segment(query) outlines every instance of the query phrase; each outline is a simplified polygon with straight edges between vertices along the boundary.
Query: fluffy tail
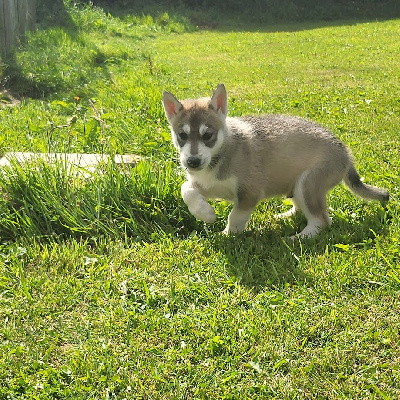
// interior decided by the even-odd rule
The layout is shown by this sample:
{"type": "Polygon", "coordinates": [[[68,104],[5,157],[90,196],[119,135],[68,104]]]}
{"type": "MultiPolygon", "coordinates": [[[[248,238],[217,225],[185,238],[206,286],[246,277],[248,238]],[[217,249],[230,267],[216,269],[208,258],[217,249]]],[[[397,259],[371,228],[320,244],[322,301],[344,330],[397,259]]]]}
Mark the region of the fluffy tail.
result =
{"type": "Polygon", "coordinates": [[[345,184],[356,194],[365,199],[376,200],[383,202],[387,202],[389,199],[389,194],[387,190],[376,187],[375,186],[367,185],[362,182],[358,173],[354,166],[355,165],[351,165],[347,173],[344,178],[345,184]]]}

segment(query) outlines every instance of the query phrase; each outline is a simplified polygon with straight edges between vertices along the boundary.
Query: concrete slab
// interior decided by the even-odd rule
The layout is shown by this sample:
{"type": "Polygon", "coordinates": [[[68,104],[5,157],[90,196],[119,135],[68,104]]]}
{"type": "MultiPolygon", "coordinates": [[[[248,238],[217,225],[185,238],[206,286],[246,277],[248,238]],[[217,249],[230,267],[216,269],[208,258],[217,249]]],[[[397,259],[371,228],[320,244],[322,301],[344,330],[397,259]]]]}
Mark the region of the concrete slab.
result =
{"type": "MultiPolygon", "coordinates": [[[[83,169],[91,170],[95,169],[99,164],[109,162],[110,156],[106,154],[68,153],[44,153],[22,152],[8,152],[0,160],[0,167],[8,166],[8,167],[12,166],[13,160],[19,163],[27,163],[36,161],[40,159],[50,163],[57,162],[65,162],[70,165],[85,168],[83,169]]],[[[128,154],[122,155],[114,155],[115,164],[134,165],[141,160],[139,156],[128,154]]]]}

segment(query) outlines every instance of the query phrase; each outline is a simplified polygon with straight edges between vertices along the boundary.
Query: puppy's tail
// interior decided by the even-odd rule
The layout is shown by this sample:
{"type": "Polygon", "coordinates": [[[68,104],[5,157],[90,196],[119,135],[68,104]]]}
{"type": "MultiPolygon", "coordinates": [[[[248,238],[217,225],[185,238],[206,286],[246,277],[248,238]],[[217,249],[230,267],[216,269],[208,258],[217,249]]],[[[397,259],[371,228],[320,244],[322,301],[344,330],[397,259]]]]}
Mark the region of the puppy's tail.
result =
{"type": "Polygon", "coordinates": [[[365,184],[362,182],[358,173],[353,164],[351,164],[349,169],[343,180],[346,185],[350,188],[352,192],[361,197],[365,199],[376,200],[386,203],[389,199],[389,194],[387,190],[383,189],[373,186],[365,184]]]}

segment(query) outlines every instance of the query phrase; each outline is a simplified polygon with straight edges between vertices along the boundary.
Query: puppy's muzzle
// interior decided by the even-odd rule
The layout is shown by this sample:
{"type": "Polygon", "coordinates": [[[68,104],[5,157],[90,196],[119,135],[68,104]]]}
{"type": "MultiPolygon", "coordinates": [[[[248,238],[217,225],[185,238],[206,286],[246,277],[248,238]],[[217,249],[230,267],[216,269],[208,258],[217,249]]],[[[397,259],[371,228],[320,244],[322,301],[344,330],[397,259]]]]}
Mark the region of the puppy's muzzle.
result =
{"type": "Polygon", "coordinates": [[[197,169],[201,167],[202,159],[196,156],[191,156],[187,158],[186,162],[188,167],[192,169],[197,169]]]}

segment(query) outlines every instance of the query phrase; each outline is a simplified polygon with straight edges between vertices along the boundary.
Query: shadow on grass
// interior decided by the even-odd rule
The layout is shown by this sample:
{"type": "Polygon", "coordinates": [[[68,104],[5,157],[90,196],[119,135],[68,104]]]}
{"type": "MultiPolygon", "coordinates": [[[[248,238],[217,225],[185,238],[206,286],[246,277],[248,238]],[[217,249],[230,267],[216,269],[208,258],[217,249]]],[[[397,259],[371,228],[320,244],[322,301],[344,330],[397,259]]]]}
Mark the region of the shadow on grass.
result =
{"type": "Polygon", "coordinates": [[[392,218],[390,210],[380,210],[375,214],[368,216],[357,222],[350,222],[343,220],[334,220],[333,226],[323,231],[315,238],[291,241],[288,237],[305,226],[305,220],[303,216],[297,215],[292,223],[284,220],[277,226],[279,230],[247,231],[238,235],[226,236],[222,234],[216,234],[213,240],[214,250],[222,252],[226,257],[229,263],[228,268],[230,274],[239,279],[242,284],[252,287],[256,291],[261,291],[268,287],[281,287],[287,285],[313,285],[313,278],[305,272],[304,266],[311,264],[314,258],[331,251],[340,251],[346,249],[346,245],[355,245],[364,250],[378,247],[375,240],[377,235],[387,235],[392,218]],[[300,229],[293,229],[293,225],[300,229]]]}
{"type": "Polygon", "coordinates": [[[267,287],[279,287],[289,284],[303,284],[311,278],[302,271],[296,251],[291,249],[292,245],[284,242],[276,232],[263,233],[250,231],[234,236],[219,235],[214,241],[215,251],[220,251],[225,255],[228,262],[228,270],[230,274],[238,279],[242,284],[252,287],[256,292],[264,290],[267,287]]]}
{"type": "Polygon", "coordinates": [[[106,12],[123,19],[130,15],[149,15],[156,18],[165,13],[178,20],[186,20],[195,28],[202,30],[215,30],[223,32],[252,32],[301,31],[320,27],[349,25],[374,21],[400,18],[400,3],[396,0],[385,0],[381,1],[369,0],[342,1],[334,0],[320,2],[308,0],[302,0],[294,2],[290,0],[286,0],[267,2],[257,1],[250,6],[244,2],[222,2],[218,3],[205,1],[199,2],[186,1],[176,2],[165,2],[161,4],[156,0],[138,0],[131,4],[125,0],[116,0],[112,2],[108,0],[96,0],[95,4],[103,8],[106,12]]]}
{"type": "MultiPolygon", "coordinates": [[[[94,4],[103,8],[107,15],[123,19],[135,16],[150,15],[162,25],[174,21],[180,21],[188,30],[199,29],[209,29],[224,32],[237,31],[256,32],[297,31],[312,29],[323,26],[339,26],[379,20],[392,19],[400,17],[400,2],[393,0],[385,0],[381,2],[371,0],[346,2],[337,1],[319,2],[312,7],[308,1],[297,2],[287,1],[272,3],[268,5],[257,2],[258,9],[234,2],[236,8],[231,9],[229,5],[223,2],[210,7],[195,6],[188,2],[166,2],[161,5],[159,1],[141,0],[130,3],[125,0],[115,1],[94,1],[94,4]]],[[[94,53],[91,66],[86,63],[83,68],[75,68],[74,73],[78,76],[73,83],[68,83],[63,76],[63,66],[45,65],[40,68],[36,65],[23,68],[15,54],[3,61],[6,65],[0,77],[0,85],[11,92],[14,96],[41,98],[76,87],[82,87],[94,77],[100,68],[105,80],[109,77],[105,55],[91,42],[90,51],[94,53]]],[[[38,10],[38,30],[45,32],[57,27],[74,42],[80,45],[85,44],[81,34],[83,28],[77,25],[71,15],[71,5],[66,6],[63,0],[42,0],[38,10]]],[[[37,48],[37,52],[42,52],[44,61],[51,50],[45,48],[37,48]]],[[[87,10],[92,10],[91,5],[87,5],[87,10]]],[[[79,58],[75,54],[71,58],[79,58]]],[[[97,23],[95,18],[92,25],[97,23]]]]}
{"type": "Polygon", "coordinates": [[[43,1],[38,5],[37,14],[37,26],[36,32],[24,47],[35,51],[35,59],[21,61],[19,55],[23,48],[14,50],[3,59],[3,70],[0,76],[0,87],[9,92],[15,97],[41,98],[76,87],[82,87],[91,80],[92,75],[100,69],[105,79],[110,77],[107,67],[105,55],[93,43],[89,43],[92,56],[92,66],[85,64],[85,68],[77,68],[79,60],[68,60],[71,64],[66,67],[52,53],[62,52],[62,49],[48,47],[49,43],[56,46],[62,36],[66,36],[70,41],[78,46],[88,46],[80,33],[80,28],[71,16],[71,10],[67,8],[63,0],[56,0],[52,1],[43,1]],[[75,81],[69,83],[65,77],[74,73],[76,76],[75,81]],[[44,37],[49,37],[54,36],[48,42],[44,42],[44,37]],[[58,36],[53,32],[58,29],[58,36]],[[40,32],[42,37],[38,39],[40,32]]]}

